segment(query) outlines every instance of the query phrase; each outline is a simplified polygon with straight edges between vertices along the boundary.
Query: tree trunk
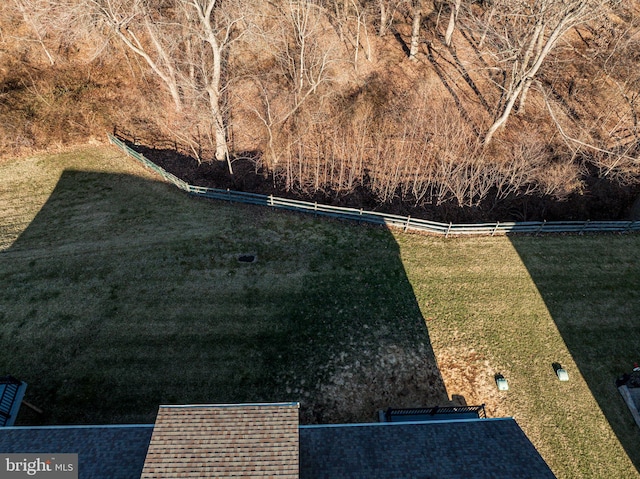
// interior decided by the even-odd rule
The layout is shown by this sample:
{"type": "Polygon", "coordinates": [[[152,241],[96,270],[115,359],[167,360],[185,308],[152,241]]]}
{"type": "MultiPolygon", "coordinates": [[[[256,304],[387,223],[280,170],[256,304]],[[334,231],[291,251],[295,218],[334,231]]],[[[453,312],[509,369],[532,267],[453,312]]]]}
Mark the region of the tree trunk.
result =
{"type": "Polygon", "coordinates": [[[219,54],[214,56],[214,72],[210,82],[206,89],[208,94],[212,118],[214,123],[214,132],[216,144],[216,160],[221,161],[226,161],[229,173],[233,176],[233,171],[230,159],[228,147],[226,126],[222,112],[220,103],[221,99],[220,90],[220,83],[221,67],[220,63],[221,51],[219,54]]]}
{"type": "Polygon", "coordinates": [[[409,55],[409,59],[416,62],[416,56],[418,52],[421,17],[422,13],[421,8],[421,3],[419,0],[414,3],[413,14],[413,20],[411,38],[410,50],[409,55]]]}
{"type": "Polygon", "coordinates": [[[525,81],[518,103],[517,113],[520,114],[524,113],[526,100],[527,99],[527,95],[531,85],[533,82],[533,78],[528,77],[525,81]]]}
{"type": "Polygon", "coordinates": [[[461,0],[455,0],[454,2],[450,2],[450,16],[448,26],[445,35],[445,45],[450,48],[452,41],[452,36],[454,31],[461,2],[461,0]]]}
{"type": "Polygon", "coordinates": [[[385,0],[379,0],[380,12],[380,24],[378,34],[380,37],[384,37],[387,32],[389,14],[387,8],[385,4],[385,0]]]}
{"type": "Polygon", "coordinates": [[[233,171],[228,149],[226,125],[222,112],[221,97],[222,69],[222,59],[226,45],[224,40],[220,41],[217,37],[214,28],[212,17],[216,4],[216,0],[209,0],[205,10],[196,1],[192,0],[192,4],[195,8],[200,19],[204,34],[203,39],[210,47],[212,59],[211,70],[207,75],[207,84],[206,89],[209,99],[211,114],[214,124],[214,132],[216,144],[216,159],[219,161],[226,161],[229,173],[233,176],[233,171]]]}
{"type": "Polygon", "coordinates": [[[484,139],[484,145],[488,145],[491,141],[496,131],[505,124],[510,115],[514,105],[525,83],[520,83],[509,96],[505,105],[502,113],[498,119],[497,118],[487,132],[484,139]]]}

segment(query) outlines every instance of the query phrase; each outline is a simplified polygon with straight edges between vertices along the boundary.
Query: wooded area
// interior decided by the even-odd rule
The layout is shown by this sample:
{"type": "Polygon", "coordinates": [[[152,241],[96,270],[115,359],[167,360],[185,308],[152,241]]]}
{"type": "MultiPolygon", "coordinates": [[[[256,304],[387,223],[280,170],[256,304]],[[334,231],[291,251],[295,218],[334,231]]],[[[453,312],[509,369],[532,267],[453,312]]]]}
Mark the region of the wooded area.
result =
{"type": "Polygon", "coordinates": [[[116,125],[138,134],[150,148],[167,140],[183,145],[197,164],[213,163],[225,166],[227,181],[238,182],[251,173],[282,192],[343,202],[349,197],[402,210],[440,212],[433,219],[547,219],[548,215],[571,219],[625,219],[631,216],[633,202],[640,189],[640,133],[638,124],[640,81],[640,2],[605,0],[277,0],[269,2],[240,0],[10,0],[0,5],[0,143],[4,156],[101,138],[116,125]]]}

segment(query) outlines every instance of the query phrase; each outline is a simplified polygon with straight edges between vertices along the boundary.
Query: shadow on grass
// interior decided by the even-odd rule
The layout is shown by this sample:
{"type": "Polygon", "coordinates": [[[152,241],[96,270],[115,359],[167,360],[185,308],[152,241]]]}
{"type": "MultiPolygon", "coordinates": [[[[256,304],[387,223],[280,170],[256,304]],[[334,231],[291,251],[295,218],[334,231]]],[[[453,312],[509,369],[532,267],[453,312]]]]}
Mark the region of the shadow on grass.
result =
{"type": "MultiPolygon", "coordinates": [[[[640,323],[636,320],[640,313],[640,270],[637,257],[637,240],[632,236],[601,236],[531,237],[513,237],[511,241],[528,270],[581,374],[607,420],[635,467],[640,471],[640,434],[625,404],[615,386],[615,380],[624,372],[628,372],[639,358],[640,323]]],[[[560,365],[554,362],[553,366],[555,373],[560,365]]],[[[568,370],[570,381],[572,372],[568,370]]]]}
{"type": "Polygon", "coordinates": [[[23,409],[17,423],[152,423],[159,404],[300,401],[302,423],[373,421],[378,408],[445,405],[449,403],[421,313],[400,259],[398,246],[388,230],[190,198],[166,185],[127,175],[65,171],[47,203],[9,250],[0,253],[0,364],[11,374],[29,383],[26,400],[45,410],[41,417],[23,409]],[[254,255],[254,262],[237,261],[240,255],[254,255]]]}

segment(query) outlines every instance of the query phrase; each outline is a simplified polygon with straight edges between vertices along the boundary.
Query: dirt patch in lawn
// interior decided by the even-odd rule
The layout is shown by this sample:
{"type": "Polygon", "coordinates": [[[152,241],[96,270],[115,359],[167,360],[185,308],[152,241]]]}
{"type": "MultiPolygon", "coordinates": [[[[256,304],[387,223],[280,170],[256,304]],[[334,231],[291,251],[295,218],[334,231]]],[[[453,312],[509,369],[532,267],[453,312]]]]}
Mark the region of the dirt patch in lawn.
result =
{"type": "Polygon", "coordinates": [[[388,407],[401,408],[442,405],[451,404],[431,349],[422,346],[414,350],[394,345],[387,345],[375,349],[363,347],[357,358],[346,353],[334,358],[325,366],[330,372],[326,381],[319,385],[313,400],[307,404],[303,401],[301,411],[302,423],[340,423],[377,421],[377,412],[388,407]]]}
{"type": "Polygon", "coordinates": [[[494,378],[495,374],[499,373],[506,374],[506,371],[497,371],[491,366],[489,361],[473,349],[464,349],[444,348],[438,350],[438,361],[443,379],[449,393],[453,396],[462,396],[468,405],[476,405],[485,404],[488,417],[503,417],[509,415],[504,406],[505,394],[498,391],[494,378]]]}

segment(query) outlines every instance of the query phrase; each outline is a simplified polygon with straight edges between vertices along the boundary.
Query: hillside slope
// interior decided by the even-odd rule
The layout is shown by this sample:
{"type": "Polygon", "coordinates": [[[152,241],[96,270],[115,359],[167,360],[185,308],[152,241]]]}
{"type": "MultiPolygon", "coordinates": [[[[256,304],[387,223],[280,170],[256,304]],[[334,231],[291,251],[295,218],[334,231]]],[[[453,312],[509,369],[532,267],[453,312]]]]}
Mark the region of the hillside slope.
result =
{"type": "Polygon", "coordinates": [[[115,127],[151,149],[179,152],[172,160],[183,175],[197,176],[202,184],[264,190],[356,206],[372,206],[444,221],[555,219],[627,219],[634,214],[633,204],[640,191],[638,105],[640,89],[638,24],[640,9],[638,1],[611,4],[601,0],[519,2],[499,0],[490,3],[418,2],[414,6],[402,1],[323,3],[310,0],[248,3],[228,0],[216,4],[204,23],[193,20],[198,2],[175,2],[175,8],[164,9],[160,3],[117,0],[111,14],[91,9],[92,2],[78,0],[75,11],[54,0],[13,0],[0,6],[0,146],[5,155],[101,139],[115,127]]]}

